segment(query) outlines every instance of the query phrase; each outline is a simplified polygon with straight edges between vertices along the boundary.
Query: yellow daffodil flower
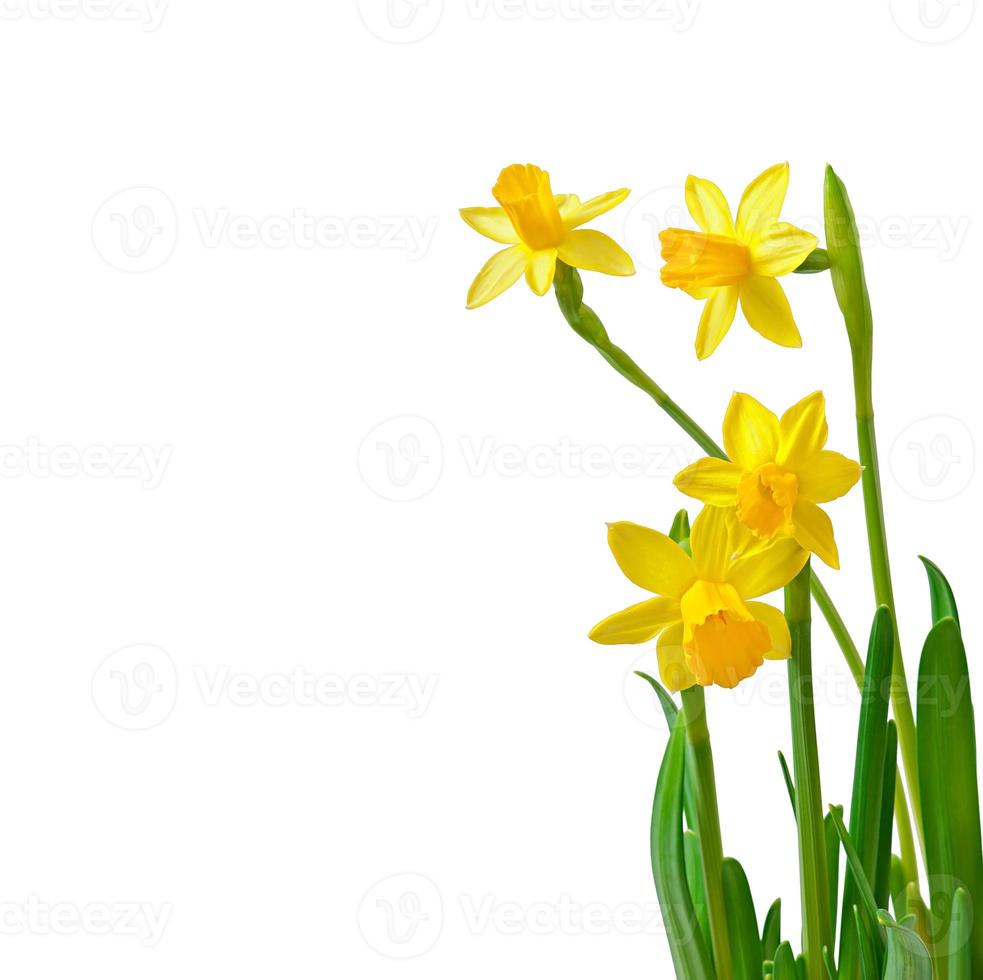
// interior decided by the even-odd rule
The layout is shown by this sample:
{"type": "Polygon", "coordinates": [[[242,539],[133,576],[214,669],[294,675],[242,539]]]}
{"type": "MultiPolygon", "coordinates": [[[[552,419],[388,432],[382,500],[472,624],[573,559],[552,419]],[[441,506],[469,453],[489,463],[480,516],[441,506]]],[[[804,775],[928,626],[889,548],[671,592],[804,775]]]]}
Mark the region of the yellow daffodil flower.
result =
{"type": "Polygon", "coordinates": [[[576,195],[553,195],[549,174],[536,166],[513,164],[502,171],[492,192],[501,208],[467,208],[460,211],[462,218],[479,233],[508,247],[492,256],[479,273],[469,291],[467,305],[470,310],[491,301],[515,283],[523,273],[530,288],[538,295],[544,295],[553,283],[557,259],[576,268],[619,276],[633,275],[635,270],[630,256],[608,236],[595,230],[580,230],[580,226],[620,204],[629,194],[627,188],[613,191],[582,203],[576,195]]]}
{"type": "Polygon", "coordinates": [[[735,508],[738,520],[763,542],[784,534],[795,539],[804,550],[814,553],[834,569],[840,566],[831,520],[818,504],[834,500],[848,492],[861,478],[862,466],[839,453],[824,450],[828,434],[824,395],[816,391],[789,409],[780,419],[748,394],[734,393],[723,422],[724,447],[731,461],[709,458],[701,459],[678,474],[674,483],[683,493],[719,508],[735,508]]]}
{"type": "Polygon", "coordinates": [[[739,549],[749,536],[724,508],[705,507],[693,525],[691,539],[692,557],[667,535],[632,523],[609,524],[609,545],[622,571],[633,583],[657,595],[602,620],[589,635],[601,644],[638,644],[658,636],[657,649],[660,672],[664,684],[674,692],[699,684],[731,688],[752,675],[765,659],[788,659],[791,649],[789,630],[783,613],[769,604],[750,600],[783,587],[801,570],[809,556],[790,538],[780,539],[767,548],[756,548],[745,554],[739,549]]]}
{"type": "Polygon", "coordinates": [[[710,356],[731,328],[739,301],[747,322],[765,338],[785,347],[801,347],[801,338],[786,297],[776,278],[793,272],[817,246],[816,236],[779,220],[790,177],[787,162],[767,169],[747,187],[739,204],[736,224],[721,189],[711,181],[688,176],[685,191],[686,205],[701,231],[670,228],[661,233],[662,257],[667,261],[660,274],[664,285],[682,289],[697,299],[706,300],[697,333],[696,348],[700,360],[710,356]]]}

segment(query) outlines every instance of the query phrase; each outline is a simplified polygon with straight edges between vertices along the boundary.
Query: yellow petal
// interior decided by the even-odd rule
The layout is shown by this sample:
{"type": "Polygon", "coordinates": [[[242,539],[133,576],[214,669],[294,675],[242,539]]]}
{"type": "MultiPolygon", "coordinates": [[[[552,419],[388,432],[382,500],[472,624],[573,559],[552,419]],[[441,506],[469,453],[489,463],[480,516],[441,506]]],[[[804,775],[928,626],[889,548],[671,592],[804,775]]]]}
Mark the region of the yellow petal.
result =
{"type": "Polygon", "coordinates": [[[838,548],[835,541],[832,523],[827,514],[815,504],[809,501],[800,499],[793,510],[792,518],[794,526],[793,530],[794,538],[804,549],[815,554],[834,570],[839,568],[838,548]]]}
{"type": "Polygon", "coordinates": [[[787,298],[781,286],[772,278],[752,274],[745,280],[741,287],[740,297],[742,310],[750,325],[759,333],[770,341],[784,347],[802,347],[801,337],[794,321],[787,298]]]}
{"type": "Polygon", "coordinates": [[[789,168],[787,162],[772,166],[757,177],[746,189],[739,204],[736,227],[738,236],[747,243],[761,231],[778,221],[787,190],[789,179],[789,168]]]}
{"type": "Polygon", "coordinates": [[[738,464],[714,458],[704,458],[687,467],[675,476],[674,484],[684,494],[718,507],[735,506],[737,497],[737,487],[743,472],[738,464]]]}
{"type": "Polygon", "coordinates": [[[526,267],[526,280],[533,292],[540,296],[544,295],[552,285],[555,273],[557,254],[556,249],[548,249],[532,253],[529,257],[526,267]]]}
{"type": "Polygon", "coordinates": [[[678,599],[660,596],[634,605],[610,616],[598,623],[590,632],[590,638],[596,642],[607,645],[616,644],[634,644],[648,641],[667,626],[680,620],[680,608],[678,599]]]}
{"type": "Polygon", "coordinates": [[[725,612],[694,628],[692,641],[685,644],[688,665],[699,683],[704,686],[713,684],[732,689],[741,681],[753,675],[770,649],[770,637],[766,626],[752,618],[735,620],[725,612]]]}
{"type": "Polygon", "coordinates": [[[627,189],[623,188],[600,195],[582,203],[576,195],[569,195],[559,209],[565,225],[569,229],[576,228],[612,209],[624,201],[631,192],[627,189]]]}
{"type": "Polygon", "coordinates": [[[818,243],[816,236],[785,222],[777,222],[758,234],[750,244],[753,271],[758,275],[772,277],[782,276],[792,272],[800,266],[804,260],[816,247],[818,243]]]}
{"type": "Polygon", "coordinates": [[[662,258],[666,261],[659,273],[663,284],[671,288],[681,288],[689,292],[702,287],[736,285],[742,283],[751,272],[751,260],[749,247],[732,237],[676,228],[667,228],[659,233],[662,258]]]}
{"type": "Polygon", "coordinates": [[[540,168],[530,164],[523,165],[515,164],[504,169],[492,191],[493,195],[502,207],[522,240],[531,250],[536,251],[555,247],[564,235],[565,229],[551,187],[549,174],[540,168]]]}
{"type": "Polygon", "coordinates": [[[707,233],[734,236],[735,230],[729,206],[720,188],[711,181],[690,175],[686,180],[685,197],[688,210],[702,231],[707,233]]]}
{"type": "Polygon", "coordinates": [[[671,626],[660,635],[657,641],[657,648],[660,676],[664,685],[673,693],[688,689],[696,683],[696,679],[688,667],[683,642],[683,624],[679,622],[671,626]]]}
{"type": "Polygon", "coordinates": [[[776,459],[779,446],[780,425],[777,416],[748,394],[735,392],[728,406],[723,423],[724,446],[728,456],[745,470],[753,470],[776,459]]]}
{"type": "Polygon", "coordinates": [[[771,651],[764,653],[765,659],[776,660],[788,659],[791,654],[791,639],[788,624],[784,614],[780,610],[769,604],[750,600],[746,605],[756,620],[762,623],[767,627],[771,644],[771,651]]]}
{"type": "Polygon", "coordinates": [[[751,551],[734,561],[728,571],[726,581],[731,582],[745,600],[773,592],[785,586],[799,573],[809,557],[809,553],[801,548],[795,539],[778,537],[769,547],[751,551]]]}
{"type": "Polygon", "coordinates": [[[597,230],[575,230],[566,235],[558,247],[559,258],[568,265],[581,269],[619,276],[633,275],[635,271],[632,259],[613,239],[597,230]]]}
{"type": "Polygon", "coordinates": [[[740,286],[722,286],[713,288],[703,310],[696,338],[696,352],[700,360],[706,359],[714,352],[729,330],[735,317],[740,286]]]}
{"type": "Polygon", "coordinates": [[[691,550],[696,571],[700,579],[715,582],[723,582],[727,580],[727,575],[731,560],[733,548],[735,518],[733,509],[708,505],[704,507],[694,522],[691,531],[691,550]]]}
{"type": "Polygon", "coordinates": [[[695,570],[691,559],[675,541],[660,532],[629,522],[620,522],[609,525],[608,540],[612,553],[626,577],[637,585],[659,595],[678,598],[683,595],[695,579],[695,570]]]}
{"type": "Polygon", "coordinates": [[[828,430],[825,408],[825,400],[822,392],[817,391],[803,399],[784,413],[780,423],[780,442],[776,462],[782,467],[795,473],[822,450],[828,438],[828,430]]]}
{"type": "Polygon", "coordinates": [[[467,208],[460,210],[460,214],[464,221],[481,234],[497,242],[510,245],[518,243],[520,239],[503,208],[467,208]]]}
{"type": "Polygon", "coordinates": [[[823,450],[798,467],[799,492],[802,497],[815,503],[824,503],[839,498],[848,492],[860,479],[862,472],[860,464],[838,453],[827,450],[823,450]]]}
{"type": "Polygon", "coordinates": [[[496,253],[484,266],[472,284],[467,297],[467,308],[473,309],[481,306],[495,298],[515,283],[523,273],[526,265],[527,250],[523,247],[516,245],[496,253]]]}

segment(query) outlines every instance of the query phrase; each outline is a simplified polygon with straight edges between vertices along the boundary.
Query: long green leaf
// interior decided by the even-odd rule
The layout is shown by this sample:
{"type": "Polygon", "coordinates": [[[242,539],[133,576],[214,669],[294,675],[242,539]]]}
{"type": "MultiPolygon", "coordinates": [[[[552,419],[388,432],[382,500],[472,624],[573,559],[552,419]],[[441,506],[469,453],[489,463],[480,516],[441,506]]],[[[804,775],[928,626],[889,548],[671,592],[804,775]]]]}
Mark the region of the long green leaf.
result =
{"type": "Polygon", "coordinates": [[[770,908],[765,919],[762,930],[762,949],[764,959],[774,961],[777,950],[781,942],[781,915],[782,903],[781,899],[777,899],[770,908]]]}
{"type": "Polygon", "coordinates": [[[704,880],[704,872],[701,849],[699,839],[692,830],[686,830],[684,834],[684,847],[686,867],[687,882],[701,934],[708,950],[710,949],[710,938],[708,908],[704,880]]]}
{"type": "Polygon", "coordinates": [[[888,980],[933,980],[933,964],[928,950],[920,938],[914,931],[902,924],[897,924],[887,913],[881,913],[879,922],[887,931],[887,949],[883,979],[888,980]]]}
{"type": "Polygon", "coordinates": [[[887,909],[891,896],[892,846],[893,834],[894,804],[897,785],[898,743],[897,730],[894,722],[889,720],[887,728],[887,742],[884,765],[884,783],[881,798],[881,820],[878,838],[878,852],[875,878],[873,883],[876,903],[879,909],[887,909]]]}
{"type": "Polygon", "coordinates": [[[762,974],[763,950],[759,935],[753,900],[746,874],[738,861],[726,857],[723,863],[723,887],[733,968],[733,980],[760,980],[762,974]]]}
{"type": "Polygon", "coordinates": [[[870,916],[873,921],[877,920],[878,912],[872,888],[866,876],[859,854],[845,825],[836,808],[830,806],[830,813],[846,854],[849,872],[851,871],[857,884],[862,909],[870,916]]]}
{"type": "Polygon", "coordinates": [[[775,954],[773,976],[775,980],[797,980],[798,975],[795,958],[791,946],[788,942],[783,942],[778,948],[775,954]]]}
{"type": "Polygon", "coordinates": [[[785,756],[783,752],[779,751],[778,756],[784,780],[792,808],[793,814],[795,818],[796,806],[796,793],[792,776],[785,756]]]}
{"type": "MultiPolygon", "coordinates": [[[[966,655],[959,627],[954,618],[944,617],[933,627],[925,644],[920,665],[918,699],[918,742],[919,770],[923,799],[928,871],[932,891],[933,935],[947,936],[956,888],[965,887],[974,909],[983,909],[983,843],[981,837],[975,723],[966,655]]],[[[971,937],[972,976],[983,977],[983,916],[977,914],[971,937]]],[[[937,956],[940,980],[947,976],[948,957],[941,953],[937,956]]]]}
{"type": "MultiPolygon", "coordinates": [[[[838,835],[831,815],[827,814],[824,819],[824,831],[826,842],[826,854],[828,873],[830,905],[830,914],[833,931],[835,935],[837,921],[837,912],[839,889],[840,852],[838,835]]],[[[838,805],[836,808],[842,820],[843,812],[843,807],[838,805]]]]}
{"type": "Polygon", "coordinates": [[[970,980],[972,973],[971,939],[973,911],[969,894],[962,888],[958,888],[955,893],[950,928],[947,945],[949,976],[949,980],[970,980]]]}
{"type": "Polygon", "coordinates": [[[953,592],[946,578],[937,565],[923,556],[919,556],[928,574],[931,599],[933,621],[933,625],[947,617],[955,619],[958,625],[959,621],[958,610],[953,592]]]}
{"type": "Polygon", "coordinates": [[[876,949],[877,943],[869,928],[862,918],[858,907],[854,906],[853,911],[853,916],[858,938],[858,945],[862,980],[879,980],[880,974],[876,949]]]}
{"type": "MultiPolygon", "coordinates": [[[[856,750],[852,799],[850,813],[850,836],[857,849],[867,881],[876,883],[880,851],[879,837],[883,821],[882,798],[885,780],[885,761],[887,753],[890,678],[894,655],[894,627],[890,610],[882,605],[875,613],[868,648],[856,750]]],[[[847,872],[844,883],[840,959],[839,967],[842,980],[859,980],[860,966],[856,931],[850,912],[859,901],[857,884],[852,873],[847,872]]]]}
{"type": "Polygon", "coordinates": [[[715,980],[709,956],[700,934],[686,878],[682,822],[682,805],[686,744],[685,728],[677,721],[667,746],[660,771],[653,806],[650,843],[653,874],[677,976],[681,980],[715,980]]]}

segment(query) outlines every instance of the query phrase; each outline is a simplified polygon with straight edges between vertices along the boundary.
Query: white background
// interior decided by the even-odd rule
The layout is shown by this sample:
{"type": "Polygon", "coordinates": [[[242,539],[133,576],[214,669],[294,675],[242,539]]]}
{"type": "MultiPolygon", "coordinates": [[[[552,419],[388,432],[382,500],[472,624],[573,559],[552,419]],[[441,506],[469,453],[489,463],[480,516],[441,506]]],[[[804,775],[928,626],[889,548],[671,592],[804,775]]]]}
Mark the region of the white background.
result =
{"type": "MultiPolygon", "coordinates": [[[[586,274],[587,296],[618,340],[716,435],[731,390],[748,390],[779,411],[819,386],[828,393],[832,448],[856,453],[846,340],[826,276],[786,281],[806,347],[792,352],[769,346],[741,321],[707,364],[693,356],[698,304],[659,285],[654,233],[678,214],[687,172],[716,179],[731,200],[768,164],[791,161],[787,219],[817,229],[826,161],[845,178],[863,226],[877,328],[876,386],[886,506],[910,674],[930,616],[918,552],[933,555],[956,584],[971,652],[980,637],[972,596],[981,526],[973,453],[983,419],[979,390],[980,149],[973,105],[980,82],[974,0],[789,3],[450,0],[383,1],[0,0],[3,159],[0,201],[0,593],[2,597],[0,969],[13,978],[329,977],[669,976],[671,969],[647,863],[651,794],[667,733],[631,670],[644,648],[598,648],[585,637],[594,621],[640,597],[609,558],[603,523],[621,518],[666,528],[680,504],[670,476],[696,452],[647,399],[617,376],[563,324],[553,301],[519,286],[481,311],[464,311],[466,287],[494,247],[457,219],[458,206],[485,205],[500,167],[533,160],[552,171],[555,191],[590,195],[629,185],[630,201],[596,223],[629,246],[640,273],[627,281],[586,274]]],[[[783,667],[771,664],[739,691],[709,694],[727,852],[745,862],[760,911],[782,894],[788,937],[798,945],[795,831],[775,755],[790,745],[783,667]]],[[[848,801],[857,708],[838,650],[816,623],[824,792],[831,803],[848,801]]],[[[859,492],[832,506],[844,569],[824,577],[859,638],[873,611],[859,492]]]]}

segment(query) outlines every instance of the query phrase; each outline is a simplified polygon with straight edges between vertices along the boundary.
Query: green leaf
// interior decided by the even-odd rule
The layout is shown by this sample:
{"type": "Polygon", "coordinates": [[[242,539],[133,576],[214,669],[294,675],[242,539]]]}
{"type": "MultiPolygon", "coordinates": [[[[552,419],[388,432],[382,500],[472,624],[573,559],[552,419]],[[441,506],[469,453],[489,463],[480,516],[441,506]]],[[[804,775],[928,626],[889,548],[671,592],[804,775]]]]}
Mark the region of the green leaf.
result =
{"type": "Polygon", "coordinates": [[[686,867],[687,882],[701,934],[709,951],[711,942],[709,924],[709,912],[706,897],[702,856],[699,838],[691,829],[684,832],[684,848],[686,867]]]}
{"type": "Polygon", "coordinates": [[[876,950],[877,942],[870,929],[862,919],[859,908],[854,905],[853,912],[853,917],[858,937],[858,947],[862,980],[879,980],[880,974],[876,950]]]}
{"type": "Polygon", "coordinates": [[[777,899],[770,908],[766,916],[762,930],[762,947],[764,959],[774,961],[777,950],[781,942],[781,912],[782,904],[781,899],[777,899]]]}
{"type": "Polygon", "coordinates": [[[672,540],[680,544],[685,540],[690,539],[690,523],[688,513],[685,509],[681,509],[676,515],[669,535],[672,540]]]}
{"type": "Polygon", "coordinates": [[[878,911],[871,886],[867,878],[857,849],[836,808],[830,806],[830,813],[847,857],[848,867],[852,873],[857,884],[863,910],[867,912],[873,921],[877,920],[878,911]]]}
{"type": "Polygon", "coordinates": [[[760,980],[762,973],[763,953],[752,896],[746,874],[738,861],[725,857],[723,864],[723,886],[734,980],[760,980]]]}
{"type": "Polygon", "coordinates": [[[933,967],[931,958],[927,948],[916,933],[904,925],[898,924],[886,913],[880,913],[879,922],[887,931],[887,951],[883,979],[888,980],[933,980],[933,967]]]}
{"type": "Polygon", "coordinates": [[[875,901],[879,909],[887,909],[891,896],[892,852],[894,805],[897,784],[898,764],[898,740],[897,729],[894,721],[889,721],[887,728],[887,742],[884,766],[884,783],[881,799],[881,821],[878,839],[878,855],[874,885],[875,901]]]}
{"type": "Polygon", "coordinates": [[[800,274],[812,274],[827,271],[830,267],[829,257],[826,250],[822,248],[815,248],[806,258],[793,272],[800,274]]]}
{"type": "MultiPolygon", "coordinates": [[[[826,848],[830,901],[830,916],[834,934],[836,929],[839,888],[840,852],[838,835],[831,815],[827,814],[824,820],[824,830],[826,841],[826,848]]],[[[842,820],[843,810],[842,806],[835,807],[842,820]]]]}
{"type": "MultiPolygon", "coordinates": [[[[974,909],[983,909],[983,843],[981,837],[975,725],[966,654],[957,620],[946,616],[933,627],[924,646],[919,673],[917,731],[919,780],[921,785],[928,871],[932,892],[933,934],[947,936],[956,888],[965,887],[974,909]]],[[[971,937],[972,976],[983,977],[983,916],[976,915],[971,937]]],[[[945,977],[947,956],[940,955],[940,976],[945,977]]]]}
{"type": "Polygon", "coordinates": [[[970,942],[972,930],[973,910],[969,894],[964,888],[958,888],[955,893],[950,928],[947,941],[949,980],[970,980],[972,973],[972,950],[970,942]]]}
{"type": "MultiPolygon", "coordinates": [[[[862,865],[866,881],[874,883],[877,879],[880,844],[879,838],[883,821],[883,797],[887,751],[890,684],[894,653],[894,626],[890,610],[882,605],[875,613],[868,647],[856,751],[849,831],[862,865]]],[[[840,956],[840,972],[843,980],[858,980],[860,973],[859,951],[856,940],[857,934],[850,912],[859,902],[858,887],[853,874],[847,872],[844,885],[840,956]]]]}
{"type": "Polygon", "coordinates": [[[786,759],[783,752],[779,751],[778,756],[784,779],[793,811],[793,817],[795,817],[796,805],[796,794],[793,779],[786,759]]]}
{"type": "Polygon", "coordinates": [[[681,980],[715,980],[707,950],[702,938],[687,884],[682,825],[682,807],[686,744],[685,727],[677,720],[668,743],[659,775],[653,808],[650,843],[653,874],[677,976],[681,980]]]}
{"type": "Polygon", "coordinates": [[[906,878],[902,862],[900,857],[892,854],[891,861],[890,883],[891,899],[894,909],[896,919],[903,919],[907,913],[906,904],[906,878]]]}
{"type": "Polygon", "coordinates": [[[795,958],[791,947],[788,942],[782,942],[777,950],[774,961],[774,967],[773,974],[774,980],[797,980],[798,974],[795,958]]]}
{"type": "Polygon", "coordinates": [[[925,567],[929,580],[933,620],[934,624],[947,617],[953,618],[959,624],[959,616],[953,592],[947,580],[939,568],[927,558],[919,556],[925,567]]]}

